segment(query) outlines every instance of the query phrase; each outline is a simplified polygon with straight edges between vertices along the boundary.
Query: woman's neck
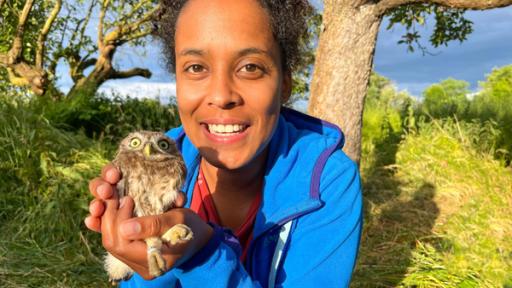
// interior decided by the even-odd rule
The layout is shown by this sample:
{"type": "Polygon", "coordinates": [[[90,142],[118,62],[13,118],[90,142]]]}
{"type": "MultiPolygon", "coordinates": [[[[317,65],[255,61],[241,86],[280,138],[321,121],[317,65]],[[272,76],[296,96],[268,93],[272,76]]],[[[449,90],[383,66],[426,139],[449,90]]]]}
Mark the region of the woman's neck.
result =
{"type": "Polygon", "coordinates": [[[220,221],[220,225],[230,228],[234,231],[237,231],[247,218],[247,214],[258,193],[262,193],[263,185],[263,181],[267,152],[265,150],[247,165],[239,169],[234,170],[230,170],[218,168],[210,164],[203,158],[201,162],[201,168],[207,184],[220,221]]]}
{"type": "Polygon", "coordinates": [[[238,169],[233,170],[229,170],[216,167],[207,162],[204,158],[201,161],[201,168],[209,188],[212,195],[223,198],[228,197],[236,201],[244,201],[244,199],[253,199],[254,196],[262,190],[263,184],[263,179],[267,154],[267,150],[265,150],[247,165],[238,169]]]}

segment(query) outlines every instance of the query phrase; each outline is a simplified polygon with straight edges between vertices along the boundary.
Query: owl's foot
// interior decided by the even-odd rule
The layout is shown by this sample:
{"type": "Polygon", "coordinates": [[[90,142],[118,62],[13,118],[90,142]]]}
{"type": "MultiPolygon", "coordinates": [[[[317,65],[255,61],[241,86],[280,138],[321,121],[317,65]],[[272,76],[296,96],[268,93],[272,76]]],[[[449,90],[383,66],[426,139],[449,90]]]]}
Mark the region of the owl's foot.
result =
{"type": "Polygon", "coordinates": [[[193,233],[191,229],[187,226],[182,224],[177,224],[169,229],[166,233],[163,234],[161,238],[165,241],[171,243],[169,244],[174,245],[180,243],[184,243],[189,241],[193,239],[193,233]]]}
{"type": "Polygon", "coordinates": [[[148,260],[148,266],[150,275],[151,275],[155,277],[162,275],[166,270],[165,260],[163,258],[159,249],[153,247],[149,247],[147,252],[148,260]]]}

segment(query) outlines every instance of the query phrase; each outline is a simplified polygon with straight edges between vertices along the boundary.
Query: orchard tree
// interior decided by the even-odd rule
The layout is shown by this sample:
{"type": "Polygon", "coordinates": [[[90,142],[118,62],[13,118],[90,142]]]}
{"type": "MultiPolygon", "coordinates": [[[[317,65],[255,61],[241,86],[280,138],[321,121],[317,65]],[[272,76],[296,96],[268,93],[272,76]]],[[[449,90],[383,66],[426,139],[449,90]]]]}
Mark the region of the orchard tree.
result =
{"type": "Polygon", "coordinates": [[[359,163],[361,151],[361,139],[362,117],[365,97],[372,66],[378,31],[384,16],[389,16],[390,26],[400,23],[406,27],[407,33],[400,42],[406,44],[411,51],[415,47],[423,48],[419,43],[420,36],[415,29],[415,25],[423,25],[426,17],[430,14],[434,15],[436,22],[430,41],[434,46],[445,45],[452,40],[463,41],[472,31],[471,22],[463,17],[466,9],[481,10],[507,6],[512,4],[512,0],[325,0],[323,19],[316,56],[308,110],[312,114],[338,124],[346,134],[346,145],[344,149],[347,155],[359,163]]]}
{"type": "Polygon", "coordinates": [[[92,96],[105,81],[140,76],[148,78],[152,75],[148,69],[134,68],[124,71],[117,70],[113,63],[116,50],[127,43],[136,46],[144,46],[148,35],[152,32],[151,20],[155,17],[158,6],[157,0],[77,0],[73,1],[51,0],[0,0],[0,62],[0,73],[6,74],[10,83],[16,86],[28,86],[36,95],[41,95],[48,91],[55,97],[63,96],[55,87],[57,64],[63,59],[69,66],[69,75],[74,83],[67,96],[70,97],[82,93],[92,96]],[[96,35],[90,35],[93,29],[97,31],[96,35]]]}

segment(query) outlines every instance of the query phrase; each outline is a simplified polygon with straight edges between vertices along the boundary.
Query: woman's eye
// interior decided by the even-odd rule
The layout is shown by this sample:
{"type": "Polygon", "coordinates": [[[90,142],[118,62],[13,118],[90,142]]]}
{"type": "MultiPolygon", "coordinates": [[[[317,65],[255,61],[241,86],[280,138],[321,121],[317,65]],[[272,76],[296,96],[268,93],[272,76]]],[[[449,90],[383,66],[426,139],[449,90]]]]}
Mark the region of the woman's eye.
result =
{"type": "Polygon", "coordinates": [[[253,80],[261,78],[265,73],[265,69],[260,66],[261,65],[251,64],[247,64],[243,66],[238,70],[239,75],[243,78],[249,79],[253,80]]]}
{"type": "Polygon", "coordinates": [[[244,72],[255,72],[260,68],[257,65],[253,64],[246,64],[248,65],[244,65],[241,70],[244,72]]]}
{"type": "Polygon", "coordinates": [[[204,72],[205,68],[201,65],[197,64],[194,64],[190,66],[186,69],[186,71],[194,73],[199,73],[204,72]]]}

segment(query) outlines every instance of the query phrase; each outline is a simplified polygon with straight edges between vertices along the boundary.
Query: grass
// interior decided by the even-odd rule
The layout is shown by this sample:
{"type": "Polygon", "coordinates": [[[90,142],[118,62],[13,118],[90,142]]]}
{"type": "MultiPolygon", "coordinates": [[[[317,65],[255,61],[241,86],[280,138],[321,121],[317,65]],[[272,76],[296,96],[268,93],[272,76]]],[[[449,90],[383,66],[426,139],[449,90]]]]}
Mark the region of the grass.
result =
{"type": "MultiPolygon", "coordinates": [[[[375,159],[384,154],[386,160],[375,166],[363,165],[366,220],[359,260],[352,287],[507,287],[511,285],[512,265],[512,221],[509,215],[512,210],[512,175],[511,170],[492,158],[492,154],[476,151],[473,132],[480,131],[474,124],[464,124],[451,121],[436,121],[423,125],[415,132],[404,135],[399,142],[394,159],[385,151],[375,152],[375,159]]],[[[392,150],[398,145],[390,140],[388,148],[392,150]]]]}
{"type": "Polygon", "coordinates": [[[3,99],[0,108],[0,202],[0,225],[3,231],[0,235],[0,287],[92,287],[105,286],[106,279],[101,270],[101,263],[97,255],[101,255],[99,236],[85,230],[82,219],[87,213],[87,204],[90,198],[87,191],[87,182],[95,175],[106,161],[109,149],[96,143],[83,135],[64,131],[56,128],[41,115],[30,109],[28,101],[3,99]]]}
{"type": "MultiPolygon", "coordinates": [[[[408,129],[402,129],[401,113],[380,113],[377,108],[373,113],[366,113],[362,165],[365,207],[365,223],[359,259],[351,287],[512,287],[512,221],[509,215],[512,210],[512,171],[501,162],[493,159],[497,132],[492,124],[467,123],[447,120],[424,123],[418,126],[408,119],[408,129]]],[[[0,97],[0,277],[0,287],[110,287],[100,259],[103,252],[98,234],[88,231],[82,224],[90,197],[87,188],[88,182],[112,156],[114,144],[124,133],[136,129],[163,129],[176,124],[175,109],[145,102],[98,99],[85,103],[85,113],[75,106],[72,113],[63,113],[64,106],[44,109],[25,98],[0,97]],[[119,118],[127,124],[121,127],[119,118]]]]}

